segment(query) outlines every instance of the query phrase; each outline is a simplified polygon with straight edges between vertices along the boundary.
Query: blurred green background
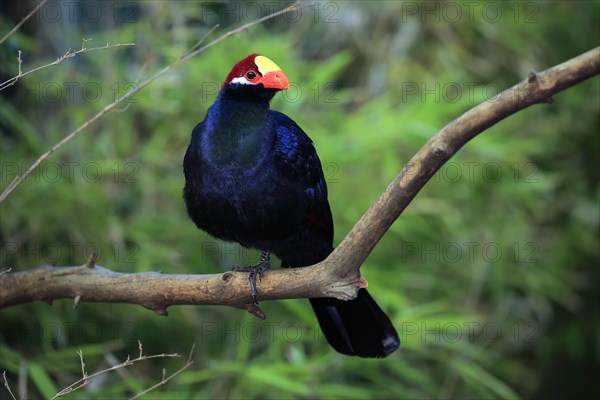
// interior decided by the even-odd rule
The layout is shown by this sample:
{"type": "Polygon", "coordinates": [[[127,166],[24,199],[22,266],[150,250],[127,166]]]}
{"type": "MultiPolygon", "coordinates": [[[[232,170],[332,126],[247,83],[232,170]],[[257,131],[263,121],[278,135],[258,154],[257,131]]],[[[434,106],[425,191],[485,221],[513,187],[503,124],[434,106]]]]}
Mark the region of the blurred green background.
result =
{"type": "MultiPolygon", "coordinates": [[[[242,311],[223,307],[171,307],[167,318],[133,305],[82,303],[75,311],[70,300],[14,306],[0,311],[0,365],[17,397],[49,398],[82,376],[78,353],[81,348],[89,374],[136,355],[138,338],[147,354],[180,352],[184,359],[155,359],[105,374],[65,399],[127,398],[161,380],[163,367],[170,373],[182,366],[194,342],[194,365],[144,398],[427,398],[591,398],[599,394],[598,284],[599,280],[599,79],[594,78],[555,96],[553,105],[536,105],[501,122],[470,142],[431,180],[377,246],[362,268],[373,295],[392,318],[403,342],[400,350],[382,361],[351,358],[335,353],[323,339],[307,301],[293,300],[261,303],[269,319],[263,322],[242,311]]],[[[279,17],[228,39],[168,73],[60,149],[0,205],[1,268],[21,272],[44,264],[79,265],[95,250],[101,265],[121,272],[215,273],[256,262],[258,253],[212,239],[188,221],[182,199],[182,160],[193,128],[213,102],[220,85],[234,63],[254,51],[274,59],[292,81],[292,89],[278,95],[271,106],[293,117],[314,140],[325,170],[336,228],[335,239],[338,243],[416,151],[442,127],[468,109],[523,79],[529,71],[546,69],[599,45],[600,2],[586,1],[471,2],[331,1],[305,3],[302,11],[279,17]]],[[[90,37],[87,47],[135,41],[135,47],[90,52],[24,78],[1,93],[1,189],[41,154],[113,100],[187,51],[215,24],[221,24],[208,40],[290,3],[279,2],[221,3],[149,1],[50,2],[1,46],[2,82],[18,73],[17,50],[23,51],[23,71],[50,62],[90,37]]],[[[11,29],[37,3],[3,0],[1,36],[11,29]]],[[[0,386],[1,399],[10,396],[0,386]]]]}

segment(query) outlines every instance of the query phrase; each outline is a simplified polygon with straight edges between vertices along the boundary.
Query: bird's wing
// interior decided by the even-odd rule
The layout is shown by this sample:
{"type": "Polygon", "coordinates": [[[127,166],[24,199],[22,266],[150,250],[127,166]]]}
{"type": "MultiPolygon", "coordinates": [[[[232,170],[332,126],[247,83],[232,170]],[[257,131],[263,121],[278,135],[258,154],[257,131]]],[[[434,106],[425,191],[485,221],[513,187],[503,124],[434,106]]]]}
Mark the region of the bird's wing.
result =
{"type": "Polygon", "coordinates": [[[288,174],[289,182],[300,187],[309,206],[308,210],[307,221],[312,227],[322,233],[329,241],[333,243],[333,225],[332,216],[327,197],[327,188],[321,164],[311,139],[293,120],[284,114],[276,111],[270,111],[274,121],[276,134],[275,151],[275,158],[282,166],[281,170],[288,174]]]}

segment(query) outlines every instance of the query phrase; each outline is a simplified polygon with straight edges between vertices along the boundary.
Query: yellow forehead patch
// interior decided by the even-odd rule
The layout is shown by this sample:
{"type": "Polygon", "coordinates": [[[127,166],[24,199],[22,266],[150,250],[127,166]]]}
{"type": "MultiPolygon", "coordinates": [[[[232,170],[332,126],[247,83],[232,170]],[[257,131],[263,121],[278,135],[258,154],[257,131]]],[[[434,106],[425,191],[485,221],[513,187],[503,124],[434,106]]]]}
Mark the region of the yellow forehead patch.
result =
{"type": "Polygon", "coordinates": [[[257,56],[254,61],[259,71],[263,76],[269,72],[278,71],[282,69],[279,67],[272,61],[266,57],[262,56],[257,56]]]}

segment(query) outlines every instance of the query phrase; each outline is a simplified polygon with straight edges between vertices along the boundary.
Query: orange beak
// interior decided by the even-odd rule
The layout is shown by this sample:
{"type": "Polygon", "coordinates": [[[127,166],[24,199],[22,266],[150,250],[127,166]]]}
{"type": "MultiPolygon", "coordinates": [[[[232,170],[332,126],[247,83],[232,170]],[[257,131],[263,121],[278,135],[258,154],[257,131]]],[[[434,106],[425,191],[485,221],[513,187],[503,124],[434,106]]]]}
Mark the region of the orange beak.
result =
{"type": "Polygon", "coordinates": [[[268,88],[280,90],[287,90],[290,86],[290,81],[280,68],[272,61],[266,57],[258,55],[254,60],[259,72],[262,74],[262,79],[255,83],[262,83],[265,88],[268,88]]]}
{"type": "Polygon", "coordinates": [[[262,83],[265,88],[284,90],[288,89],[290,87],[290,83],[288,77],[284,74],[282,70],[273,71],[266,73],[258,83],[262,83]]]}

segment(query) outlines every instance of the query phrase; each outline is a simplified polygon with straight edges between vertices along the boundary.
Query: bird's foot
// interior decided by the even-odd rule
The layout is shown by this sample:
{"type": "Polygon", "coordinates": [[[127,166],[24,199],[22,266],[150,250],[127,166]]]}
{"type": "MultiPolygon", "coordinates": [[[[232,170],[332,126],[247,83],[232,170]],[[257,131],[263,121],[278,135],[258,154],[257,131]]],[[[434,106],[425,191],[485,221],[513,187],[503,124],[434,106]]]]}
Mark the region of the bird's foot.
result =
{"type": "Polygon", "coordinates": [[[270,260],[270,252],[266,251],[263,251],[258,265],[251,267],[235,267],[234,271],[250,272],[249,277],[250,286],[252,294],[253,302],[254,304],[258,304],[257,297],[258,293],[256,287],[256,277],[258,276],[259,280],[261,280],[263,275],[267,270],[271,269],[270,260]]]}
{"type": "Polygon", "coordinates": [[[269,270],[271,268],[269,260],[266,260],[264,263],[261,259],[261,262],[256,266],[251,269],[249,276],[249,280],[254,304],[258,304],[257,297],[258,293],[256,287],[256,277],[258,276],[259,280],[261,280],[263,275],[265,271],[269,270]]]}

